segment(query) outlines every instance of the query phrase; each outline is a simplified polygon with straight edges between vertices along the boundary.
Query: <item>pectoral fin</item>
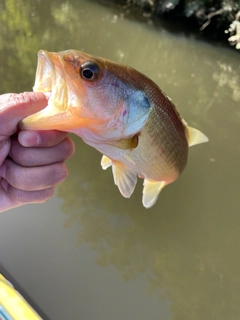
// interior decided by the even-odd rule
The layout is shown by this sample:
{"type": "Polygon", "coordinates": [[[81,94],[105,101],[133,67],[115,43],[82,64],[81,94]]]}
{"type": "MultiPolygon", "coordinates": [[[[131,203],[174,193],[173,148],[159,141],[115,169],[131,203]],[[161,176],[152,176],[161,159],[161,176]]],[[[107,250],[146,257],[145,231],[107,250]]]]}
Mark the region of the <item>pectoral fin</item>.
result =
{"type": "Polygon", "coordinates": [[[205,135],[200,131],[194,128],[187,126],[188,138],[188,143],[189,147],[192,146],[202,143],[210,141],[209,140],[206,135],[205,135]]]}
{"type": "Polygon", "coordinates": [[[133,149],[137,147],[138,143],[138,134],[137,134],[130,138],[124,139],[123,139],[111,142],[110,144],[118,148],[125,150],[133,149]]]}
{"type": "Polygon", "coordinates": [[[106,156],[104,154],[101,160],[101,165],[103,170],[105,170],[112,165],[112,160],[106,156]]]}
{"type": "Polygon", "coordinates": [[[164,181],[152,181],[145,179],[144,182],[143,195],[142,202],[144,206],[144,207],[149,208],[154,205],[157,199],[160,192],[166,184],[164,181]]]}
{"type": "Polygon", "coordinates": [[[133,192],[135,188],[137,180],[137,176],[126,168],[124,165],[118,162],[113,162],[112,164],[112,168],[114,180],[114,182],[118,187],[120,192],[125,198],[129,198],[133,192]]]}

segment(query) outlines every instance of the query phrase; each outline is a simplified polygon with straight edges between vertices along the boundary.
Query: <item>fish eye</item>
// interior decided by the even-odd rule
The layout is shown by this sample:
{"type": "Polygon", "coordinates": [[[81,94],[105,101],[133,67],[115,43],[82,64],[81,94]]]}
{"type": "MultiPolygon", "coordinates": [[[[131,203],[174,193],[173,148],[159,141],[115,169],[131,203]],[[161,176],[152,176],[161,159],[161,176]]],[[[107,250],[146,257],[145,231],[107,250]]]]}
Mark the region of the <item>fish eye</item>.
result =
{"type": "Polygon", "coordinates": [[[90,61],[87,61],[81,65],[80,72],[81,77],[88,81],[96,81],[99,77],[100,73],[100,69],[98,65],[94,62],[90,61]]]}

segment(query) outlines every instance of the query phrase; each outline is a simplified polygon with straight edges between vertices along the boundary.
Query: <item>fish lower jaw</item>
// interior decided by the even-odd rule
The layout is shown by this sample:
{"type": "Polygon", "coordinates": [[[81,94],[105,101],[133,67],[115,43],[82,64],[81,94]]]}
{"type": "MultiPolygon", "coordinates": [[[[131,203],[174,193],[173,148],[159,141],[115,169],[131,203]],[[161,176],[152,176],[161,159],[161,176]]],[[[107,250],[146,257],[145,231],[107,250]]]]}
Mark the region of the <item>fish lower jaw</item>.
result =
{"type": "Polygon", "coordinates": [[[72,132],[72,129],[76,127],[78,123],[75,123],[71,113],[67,112],[69,111],[64,112],[60,112],[48,106],[46,108],[35,114],[29,116],[22,120],[19,124],[20,129],[29,130],[57,130],[69,132],[72,132]]]}

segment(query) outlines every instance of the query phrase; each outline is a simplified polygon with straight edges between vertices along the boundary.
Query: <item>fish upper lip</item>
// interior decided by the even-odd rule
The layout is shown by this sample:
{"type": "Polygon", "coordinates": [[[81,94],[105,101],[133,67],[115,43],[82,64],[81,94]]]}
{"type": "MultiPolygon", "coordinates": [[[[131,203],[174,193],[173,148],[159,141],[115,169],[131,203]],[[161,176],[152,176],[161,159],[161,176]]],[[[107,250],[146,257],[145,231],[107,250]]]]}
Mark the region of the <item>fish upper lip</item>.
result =
{"type": "Polygon", "coordinates": [[[55,67],[53,62],[49,56],[47,51],[41,49],[38,53],[38,61],[36,74],[34,87],[33,88],[34,91],[47,92],[52,91],[53,86],[56,81],[56,76],[55,67]]]}
{"type": "Polygon", "coordinates": [[[59,112],[65,112],[68,108],[68,102],[69,96],[68,87],[65,81],[65,74],[63,62],[62,57],[58,54],[49,52],[41,49],[38,53],[38,63],[37,67],[35,80],[35,84],[32,91],[39,92],[52,92],[47,104],[53,105],[51,106],[59,112]]]}

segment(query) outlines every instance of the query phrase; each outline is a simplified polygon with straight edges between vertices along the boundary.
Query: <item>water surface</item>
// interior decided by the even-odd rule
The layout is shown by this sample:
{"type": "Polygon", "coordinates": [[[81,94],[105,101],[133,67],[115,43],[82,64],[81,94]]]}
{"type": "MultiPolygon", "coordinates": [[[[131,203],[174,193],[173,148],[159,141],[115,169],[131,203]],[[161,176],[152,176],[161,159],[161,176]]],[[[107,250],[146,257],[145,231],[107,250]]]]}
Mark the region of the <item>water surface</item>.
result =
{"type": "Polygon", "coordinates": [[[213,44],[206,44],[188,37],[179,31],[177,36],[150,22],[146,23],[134,21],[125,11],[103,6],[91,1],[52,1],[4,0],[0,5],[0,59],[1,93],[26,91],[32,88],[37,59],[36,54],[39,49],[56,51],[74,48],[132,66],[150,77],[172,98],[181,114],[188,124],[203,131],[210,139],[209,143],[191,148],[187,167],[178,181],[163,190],[155,206],[147,211],[141,204],[142,183],[141,179],[131,199],[124,199],[114,185],[111,170],[103,171],[100,166],[101,155],[74,136],[76,154],[68,161],[69,177],[57,190],[53,199],[42,205],[29,205],[0,214],[0,261],[52,319],[109,319],[213,320],[234,320],[240,318],[240,260],[239,169],[240,147],[239,127],[240,117],[240,102],[239,53],[213,44]]]}

